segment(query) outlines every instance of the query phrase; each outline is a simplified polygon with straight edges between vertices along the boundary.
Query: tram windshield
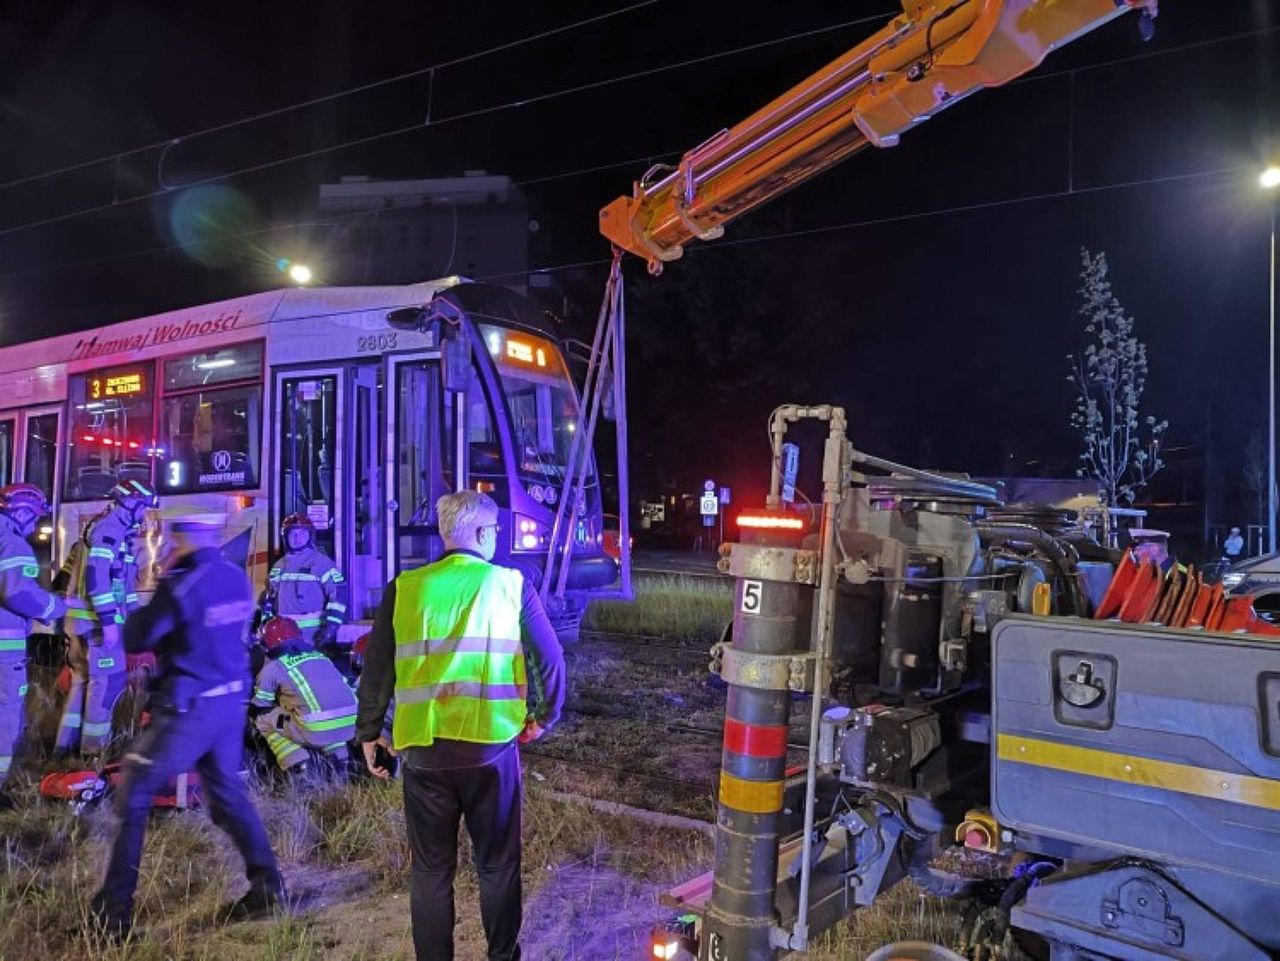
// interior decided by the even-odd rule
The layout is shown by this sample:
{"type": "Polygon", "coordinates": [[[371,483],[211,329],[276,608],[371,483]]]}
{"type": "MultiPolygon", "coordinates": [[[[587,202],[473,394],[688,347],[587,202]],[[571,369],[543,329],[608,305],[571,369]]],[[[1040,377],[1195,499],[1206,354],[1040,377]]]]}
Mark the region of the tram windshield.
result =
{"type": "MultiPolygon", "coordinates": [[[[480,324],[479,329],[497,369],[512,420],[512,437],[519,473],[527,480],[558,483],[562,481],[576,432],[580,429],[580,412],[577,397],[559,349],[549,340],[529,333],[480,324]]],[[[592,468],[588,460],[588,477],[592,468]]]]}

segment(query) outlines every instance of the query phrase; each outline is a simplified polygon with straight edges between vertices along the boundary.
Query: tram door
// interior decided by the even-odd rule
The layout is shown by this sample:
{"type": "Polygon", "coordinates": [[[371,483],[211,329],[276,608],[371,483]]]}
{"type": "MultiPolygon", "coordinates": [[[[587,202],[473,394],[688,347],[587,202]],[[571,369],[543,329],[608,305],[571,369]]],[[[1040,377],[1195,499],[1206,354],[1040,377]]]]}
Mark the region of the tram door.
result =
{"type": "Polygon", "coordinates": [[[372,621],[388,577],[385,566],[387,525],[393,521],[384,510],[384,438],[382,430],[384,409],[384,367],[374,363],[278,371],[275,376],[276,430],[271,556],[274,560],[284,550],[278,534],[281,520],[293,512],[307,515],[316,529],[316,543],[344,570],[349,586],[349,621],[372,621]]]}
{"type": "Polygon", "coordinates": [[[346,479],[344,465],[336,454],[347,447],[346,426],[339,415],[345,399],[341,368],[327,367],[304,370],[278,371],[275,376],[276,442],[273,446],[275,483],[270,542],[272,560],[283,552],[279,531],[282,519],[296,512],[308,516],[315,529],[315,542],[325,553],[341,562],[346,545],[343,535],[345,504],[337,495],[346,479]]]}
{"type": "Polygon", "coordinates": [[[451,467],[455,462],[444,426],[444,393],[439,352],[388,356],[385,362],[383,391],[387,409],[384,437],[386,454],[382,504],[385,511],[384,543],[387,581],[404,571],[416,568],[438,559],[443,552],[434,506],[437,498],[458,488],[451,467]]]}
{"type": "Polygon", "coordinates": [[[350,619],[368,621],[373,620],[386,580],[384,569],[386,512],[383,508],[383,438],[381,421],[383,405],[382,366],[376,363],[356,366],[349,369],[348,409],[351,425],[351,443],[347,448],[348,475],[351,479],[345,502],[355,506],[346,519],[349,527],[345,540],[350,546],[346,567],[350,590],[350,619]]]}
{"type": "MultiPolygon", "coordinates": [[[[11,433],[4,436],[6,467],[5,484],[20,475],[22,481],[35,484],[45,492],[52,509],[56,511],[59,495],[57,482],[60,446],[58,442],[61,407],[47,407],[26,409],[20,413],[17,425],[17,445],[11,433]],[[8,467],[10,453],[18,455],[13,465],[8,467]]],[[[33,543],[37,558],[40,563],[42,581],[50,576],[54,547],[54,514],[49,514],[38,521],[33,543]]],[[[8,426],[12,430],[13,421],[4,421],[8,426]]]]}

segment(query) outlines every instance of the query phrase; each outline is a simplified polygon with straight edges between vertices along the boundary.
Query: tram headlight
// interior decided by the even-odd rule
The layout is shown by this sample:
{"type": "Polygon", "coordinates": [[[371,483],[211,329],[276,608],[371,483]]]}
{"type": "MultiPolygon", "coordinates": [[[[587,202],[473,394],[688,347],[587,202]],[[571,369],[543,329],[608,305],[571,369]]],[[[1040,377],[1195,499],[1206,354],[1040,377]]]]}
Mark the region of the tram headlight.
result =
{"type": "Polygon", "coordinates": [[[516,513],[514,517],[514,526],[512,550],[517,551],[536,551],[544,549],[549,542],[549,529],[547,525],[532,518],[516,513]]]}

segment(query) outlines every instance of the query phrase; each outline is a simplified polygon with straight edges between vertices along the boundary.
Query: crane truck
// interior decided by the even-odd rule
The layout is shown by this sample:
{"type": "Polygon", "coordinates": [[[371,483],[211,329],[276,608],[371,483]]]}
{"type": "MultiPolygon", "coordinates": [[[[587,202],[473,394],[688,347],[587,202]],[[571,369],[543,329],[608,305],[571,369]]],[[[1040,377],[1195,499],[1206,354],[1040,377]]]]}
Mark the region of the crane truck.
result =
{"type": "MultiPolygon", "coordinates": [[[[741,514],[737,541],[722,547],[721,569],[735,579],[732,630],[712,654],[728,687],[713,870],[669,892],[679,917],[655,931],[652,958],[709,961],[769,961],[807,950],[816,935],[907,877],[930,892],[969,895],[983,908],[965,935],[970,956],[995,957],[1013,941],[1053,961],[1175,958],[1219,961],[1280,958],[1280,653],[1246,611],[1230,611],[1220,592],[1181,568],[1153,569],[1094,542],[1061,512],[1000,503],[992,489],[960,476],[912,469],[856,450],[839,407],[788,405],[771,416],[770,491],[764,508],[741,514]],[[822,494],[811,516],[788,505],[782,447],[796,424],[821,421],[822,494]],[[940,870],[938,855],[955,844],[1011,855],[1012,877],[980,882],[940,870]],[[796,775],[785,767],[790,717],[796,694],[810,695],[808,767],[796,775]]],[[[716,239],[730,221],[869,145],[892,147],[904,132],[984,87],[1002,86],[1035,67],[1055,48],[1130,12],[1149,39],[1154,0],[903,0],[902,12],[871,37],[744,120],[686,153],[675,166],[654,168],[600,212],[600,229],[615,247],[615,267],[597,339],[620,361],[620,325],[609,333],[607,318],[621,312],[618,257],[635,253],[657,274],[692,241],[716,239]]]]}

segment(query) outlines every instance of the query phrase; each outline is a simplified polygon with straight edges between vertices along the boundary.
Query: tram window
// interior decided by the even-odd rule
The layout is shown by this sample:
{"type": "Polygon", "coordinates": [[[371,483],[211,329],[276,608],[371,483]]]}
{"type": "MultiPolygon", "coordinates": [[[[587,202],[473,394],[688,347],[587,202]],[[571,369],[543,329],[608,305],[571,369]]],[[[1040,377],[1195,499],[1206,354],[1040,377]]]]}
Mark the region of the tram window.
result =
{"type": "Polygon", "coordinates": [[[13,481],[14,433],[14,422],[10,420],[2,420],[0,424],[0,486],[7,485],[13,481]]]}
{"type": "MultiPolygon", "coordinates": [[[[443,393],[438,363],[433,361],[419,364],[405,364],[397,369],[398,412],[397,423],[397,488],[401,526],[422,527],[434,524],[436,499],[454,490],[451,474],[451,444],[444,441],[443,393]]],[[[418,557],[420,544],[412,551],[401,550],[402,563],[406,556],[418,557]]]]}
{"type": "Polygon", "coordinates": [[[558,348],[549,340],[520,331],[512,331],[489,325],[479,325],[479,329],[497,369],[511,416],[513,444],[521,475],[530,480],[558,482],[562,479],[580,417],[576,394],[558,348]]]}
{"type": "Polygon", "coordinates": [[[120,480],[132,479],[149,480],[155,458],[164,456],[157,445],[153,432],[154,366],[147,364],[72,376],[68,380],[70,424],[64,494],[67,500],[101,499],[120,480]]]}
{"type": "Polygon", "coordinates": [[[51,498],[54,489],[58,422],[58,412],[43,413],[26,417],[26,447],[24,461],[24,481],[38,485],[51,498]]]}
{"type": "Polygon", "coordinates": [[[166,394],[188,389],[199,388],[236,381],[261,381],[263,353],[262,343],[257,341],[218,348],[210,351],[164,361],[164,390],[166,394]]]}
{"type": "MultiPolygon", "coordinates": [[[[508,506],[505,466],[500,436],[496,428],[492,406],[486,396],[480,377],[476,374],[471,380],[464,402],[467,464],[465,474],[467,488],[491,495],[502,508],[508,506]]],[[[455,444],[442,444],[442,466],[446,477],[454,477],[453,455],[455,444]]],[[[445,437],[453,437],[456,429],[455,421],[456,407],[452,404],[446,404],[444,409],[445,437]]]]}
{"type": "MultiPolygon", "coordinates": [[[[27,415],[25,422],[26,446],[23,467],[25,481],[37,485],[51,499],[54,492],[59,414],[55,412],[27,415]]],[[[41,570],[41,583],[47,586],[50,569],[54,523],[50,513],[39,519],[32,541],[41,570]]]]}
{"type": "Polygon", "coordinates": [[[296,512],[309,516],[316,529],[316,543],[332,557],[334,550],[334,466],[336,458],[337,397],[337,380],[333,375],[284,380],[281,413],[279,519],[296,512]]]}
{"type": "Polygon", "coordinates": [[[162,493],[178,493],[251,488],[258,485],[261,417],[261,385],[246,386],[194,391],[164,398],[160,417],[158,471],[157,482],[162,493]]]}

